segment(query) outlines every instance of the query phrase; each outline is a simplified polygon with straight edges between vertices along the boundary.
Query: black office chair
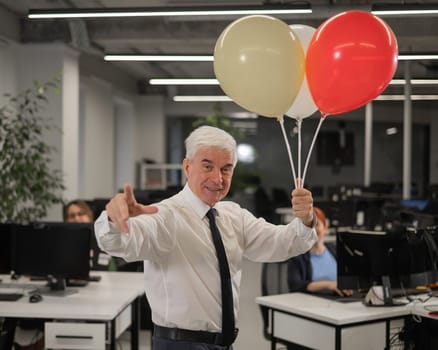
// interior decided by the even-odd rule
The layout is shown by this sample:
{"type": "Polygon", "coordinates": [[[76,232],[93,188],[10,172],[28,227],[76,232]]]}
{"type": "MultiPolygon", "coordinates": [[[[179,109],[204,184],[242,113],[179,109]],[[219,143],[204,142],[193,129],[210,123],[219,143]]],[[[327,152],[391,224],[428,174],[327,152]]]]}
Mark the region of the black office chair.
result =
{"type": "Polygon", "coordinates": [[[4,318],[0,318],[0,350],[9,350],[13,349],[13,343],[15,332],[16,325],[17,323],[15,319],[8,318],[2,319],[4,318]]]}
{"type": "MultiPolygon", "coordinates": [[[[263,263],[262,267],[261,284],[262,296],[281,294],[289,293],[288,280],[288,260],[285,261],[269,263],[263,263]]],[[[263,323],[263,332],[264,336],[267,340],[272,341],[272,335],[270,331],[270,316],[268,308],[262,305],[260,305],[263,323]]],[[[308,348],[295,344],[284,342],[279,342],[278,340],[275,342],[284,345],[286,350],[304,350],[308,348]]]]}
{"type": "MultiPolygon", "coordinates": [[[[288,266],[287,261],[281,261],[283,262],[263,263],[262,267],[261,282],[261,286],[262,296],[289,293],[288,284],[287,274],[288,266]]],[[[269,310],[264,306],[260,305],[262,315],[263,325],[263,333],[265,338],[270,341],[272,337],[270,331],[270,327],[269,310]]]]}

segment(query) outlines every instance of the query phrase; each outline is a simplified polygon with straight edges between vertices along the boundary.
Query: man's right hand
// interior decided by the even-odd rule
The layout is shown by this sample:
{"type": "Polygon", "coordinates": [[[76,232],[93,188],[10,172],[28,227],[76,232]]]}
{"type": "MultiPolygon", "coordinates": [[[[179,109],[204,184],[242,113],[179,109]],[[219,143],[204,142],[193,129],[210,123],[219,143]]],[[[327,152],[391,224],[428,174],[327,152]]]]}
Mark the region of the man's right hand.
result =
{"type": "Polygon", "coordinates": [[[127,223],[127,220],[131,217],[137,216],[141,214],[155,214],[158,210],[157,206],[144,205],[137,203],[131,185],[127,184],[124,187],[124,192],[116,194],[105,207],[109,218],[115,224],[119,231],[123,232],[127,232],[129,231],[127,223]]]}

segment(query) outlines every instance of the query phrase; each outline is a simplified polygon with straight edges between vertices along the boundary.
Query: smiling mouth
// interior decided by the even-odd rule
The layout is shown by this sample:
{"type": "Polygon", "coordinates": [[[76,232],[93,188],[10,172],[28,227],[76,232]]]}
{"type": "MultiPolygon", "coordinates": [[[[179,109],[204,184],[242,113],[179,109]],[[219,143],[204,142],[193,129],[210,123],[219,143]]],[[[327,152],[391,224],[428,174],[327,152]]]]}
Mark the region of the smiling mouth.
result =
{"type": "Polygon", "coordinates": [[[212,188],[206,187],[207,190],[211,192],[218,192],[222,191],[222,188],[212,188]]]}

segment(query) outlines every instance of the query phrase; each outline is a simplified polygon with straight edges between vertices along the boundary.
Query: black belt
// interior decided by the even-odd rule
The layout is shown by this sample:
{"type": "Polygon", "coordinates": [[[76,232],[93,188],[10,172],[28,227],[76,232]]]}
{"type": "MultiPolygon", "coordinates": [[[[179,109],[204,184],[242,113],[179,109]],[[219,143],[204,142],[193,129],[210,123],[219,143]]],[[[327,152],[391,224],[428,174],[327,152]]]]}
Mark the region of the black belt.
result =
{"type": "MultiPolygon", "coordinates": [[[[177,341],[183,341],[209,344],[227,346],[231,345],[233,343],[227,344],[222,343],[222,333],[217,333],[205,331],[196,331],[177,328],[171,328],[154,325],[154,336],[158,337],[172,340],[177,341]]],[[[232,342],[236,339],[238,333],[238,329],[236,329],[234,338],[232,342]]]]}

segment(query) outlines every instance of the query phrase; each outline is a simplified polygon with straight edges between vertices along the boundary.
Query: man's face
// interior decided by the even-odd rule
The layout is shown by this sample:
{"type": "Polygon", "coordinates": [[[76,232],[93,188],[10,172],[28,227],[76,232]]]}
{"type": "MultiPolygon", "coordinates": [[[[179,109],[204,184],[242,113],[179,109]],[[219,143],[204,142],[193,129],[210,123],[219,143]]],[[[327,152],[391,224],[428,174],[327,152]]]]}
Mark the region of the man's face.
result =
{"type": "Polygon", "coordinates": [[[232,155],[228,152],[222,149],[214,147],[205,147],[199,149],[192,160],[184,159],[183,165],[188,184],[193,193],[199,197],[205,203],[212,207],[219,201],[226,196],[230,188],[234,168],[232,155]]]}

